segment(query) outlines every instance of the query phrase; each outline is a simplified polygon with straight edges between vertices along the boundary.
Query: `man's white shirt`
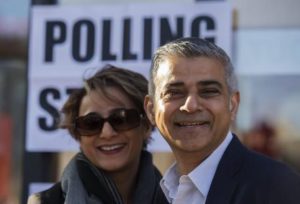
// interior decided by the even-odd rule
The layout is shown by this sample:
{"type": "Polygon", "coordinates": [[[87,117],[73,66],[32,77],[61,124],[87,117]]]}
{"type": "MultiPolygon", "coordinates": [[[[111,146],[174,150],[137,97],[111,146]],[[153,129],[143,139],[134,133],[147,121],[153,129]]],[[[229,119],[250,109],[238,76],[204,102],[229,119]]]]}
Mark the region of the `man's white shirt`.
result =
{"type": "Polygon", "coordinates": [[[233,137],[231,132],[229,132],[221,144],[200,164],[191,172],[187,175],[180,176],[179,172],[177,171],[177,167],[176,162],[168,169],[160,182],[160,185],[166,197],[170,203],[175,204],[185,204],[183,203],[192,204],[204,204],[206,200],[210,187],[218,165],[221,158],[233,137]]]}

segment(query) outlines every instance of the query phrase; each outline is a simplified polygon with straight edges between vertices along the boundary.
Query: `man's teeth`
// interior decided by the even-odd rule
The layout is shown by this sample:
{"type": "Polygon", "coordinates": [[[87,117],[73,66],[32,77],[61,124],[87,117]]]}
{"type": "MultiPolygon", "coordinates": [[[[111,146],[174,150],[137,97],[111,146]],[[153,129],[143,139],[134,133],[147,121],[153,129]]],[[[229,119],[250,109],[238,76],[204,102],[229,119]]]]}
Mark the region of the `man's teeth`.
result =
{"type": "Polygon", "coordinates": [[[101,150],[107,151],[111,151],[119,148],[123,146],[123,144],[117,144],[117,145],[103,146],[100,147],[101,150]]]}
{"type": "Polygon", "coordinates": [[[203,122],[179,122],[178,125],[183,126],[196,126],[206,124],[203,122]]]}

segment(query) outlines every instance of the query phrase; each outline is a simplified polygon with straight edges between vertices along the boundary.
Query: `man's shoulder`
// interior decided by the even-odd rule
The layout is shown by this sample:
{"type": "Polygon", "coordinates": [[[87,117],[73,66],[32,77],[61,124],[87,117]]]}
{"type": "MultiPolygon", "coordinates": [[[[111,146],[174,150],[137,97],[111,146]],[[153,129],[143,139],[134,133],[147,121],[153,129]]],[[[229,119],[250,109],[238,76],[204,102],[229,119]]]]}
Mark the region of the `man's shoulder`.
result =
{"type": "Polygon", "coordinates": [[[296,172],[290,167],[286,164],[279,160],[267,156],[249,150],[249,153],[247,158],[247,162],[246,166],[253,171],[261,174],[265,177],[279,177],[276,179],[284,178],[285,181],[289,178],[294,178],[300,180],[300,175],[296,172]]]}
{"type": "Polygon", "coordinates": [[[271,186],[272,184],[277,185],[289,186],[293,184],[295,186],[300,186],[300,175],[292,169],[286,164],[278,160],[262,154],[253,151],[248,149],[242,144],[241,144],[243,151],[238,152],[243,154],[241,164],[242,162],[241,174],[246,180],[250,180],[253,182],[258,182],[263,184],[261,185],[267,185],[271,186]]]}
{"type": "Polygon", "coordinates": [[[287,178],[292,177],[290,178],[300,179],[299,174],[294,171],[286,164],[280,161],[253,151],[249,149],[241,143],[235,135],[231,143],[228,147],[230,149],[224,159],[228,160],[232,160],[240,161],[235,163],[241,164],[242,170],[248,177],[252,175],[257,178],[261,176],[266,178],[270,177],[280,177],[277,179],[283,178],[284,175],[287,178]]]}
{"type": "Polygon", "coordinates": [[[226,195],[227,196],[232,195],[233,190],[229,190],[234,188],[234,196],[235,200],[231,203],[291,203],[299,203],[300,197],[300,176],[285,164],[263,155],[248,149],[239,141],[237,137],[234,137],[225,152],[220,162],[211,187],[208,199],[215,200],[214,195],[219,194],[218,196],[226,195]],[[226,189],[224,194],[224,187],[226,189]]]}

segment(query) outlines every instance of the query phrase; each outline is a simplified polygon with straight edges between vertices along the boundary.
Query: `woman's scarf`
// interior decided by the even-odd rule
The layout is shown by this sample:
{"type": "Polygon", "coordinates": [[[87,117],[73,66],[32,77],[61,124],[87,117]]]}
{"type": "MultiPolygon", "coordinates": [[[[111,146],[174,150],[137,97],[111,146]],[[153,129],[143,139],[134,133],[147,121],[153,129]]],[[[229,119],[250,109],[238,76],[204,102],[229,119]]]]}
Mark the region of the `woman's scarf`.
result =
{"type": "MultiPolygon", "coordinates": [[[[65,169],[61,181],[63,190],[65,197],[65,204],[122,204],[123,202],[121,196],[112,180],[101,170],[95,167],[82,153],[78,153],[70,162],[65,169]]],[[[159,181],[161,178],[159,171],[155,168],[152,162],[152,155],[144,150],[141,155],[141,159],[137,179],[136,189],[134,189],[133,204],[140,204],[167,203],[167,202],[159,186],[159,181]]]]}

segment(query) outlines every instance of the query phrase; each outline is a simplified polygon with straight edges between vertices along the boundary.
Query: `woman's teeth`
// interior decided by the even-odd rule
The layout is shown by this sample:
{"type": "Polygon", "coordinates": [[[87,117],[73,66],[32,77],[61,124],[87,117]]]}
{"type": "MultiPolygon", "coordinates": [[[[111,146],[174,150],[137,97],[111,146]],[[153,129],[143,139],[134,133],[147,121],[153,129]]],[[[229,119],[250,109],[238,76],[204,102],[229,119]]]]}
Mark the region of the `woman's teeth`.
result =
{"type": "Polygon", "coordinates": [[[104,151],[110,151],[115,150],[122,147],[123,146],[125,145],[121,144],[117,144],[115,145],[111,145],[101,146],[100,149],[104,151]]]}

